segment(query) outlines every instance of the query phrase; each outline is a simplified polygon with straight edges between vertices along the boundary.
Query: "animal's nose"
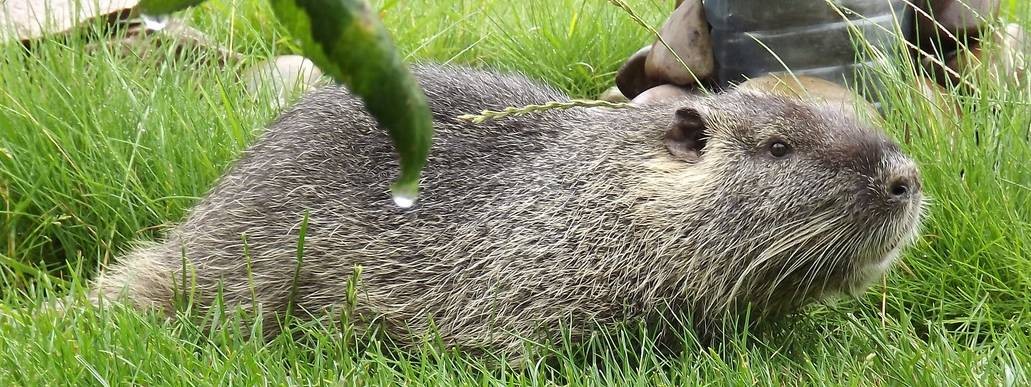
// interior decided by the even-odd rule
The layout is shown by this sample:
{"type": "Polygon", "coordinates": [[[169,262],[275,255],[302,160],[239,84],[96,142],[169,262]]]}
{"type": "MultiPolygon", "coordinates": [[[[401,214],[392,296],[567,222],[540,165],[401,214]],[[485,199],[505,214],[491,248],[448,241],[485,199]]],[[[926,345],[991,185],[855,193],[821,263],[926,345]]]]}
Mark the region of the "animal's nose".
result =
{"type": "Polygon", "coordinates": [[[889,184],[889,194],[893,197],[900,199],[904,199],[910,195],[910,193],[912,182],[907,178],[897,178],[889,184]]]}
{"type": "Polygon", "coordinates": [[[919,193],[921,188],[920,183],[919,174],[915,166],[911,165],[905,165],[897,169],[886,181],[886,193],[892,198],[898,200],[906,200],[919,193]]]}

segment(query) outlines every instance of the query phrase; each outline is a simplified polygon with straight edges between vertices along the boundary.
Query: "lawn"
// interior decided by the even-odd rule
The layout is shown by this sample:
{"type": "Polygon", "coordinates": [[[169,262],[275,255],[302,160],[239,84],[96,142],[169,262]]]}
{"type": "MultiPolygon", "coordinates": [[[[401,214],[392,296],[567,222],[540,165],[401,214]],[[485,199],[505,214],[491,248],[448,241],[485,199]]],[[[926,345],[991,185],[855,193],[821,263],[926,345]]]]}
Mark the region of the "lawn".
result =
{"type": "MultiPolygon", "coordinates": [[[[1031,90],[988,80],[977,82],[975,90],[957,91],[961,115],[936,118],[934,105],[910,88],[906,71],[892,76],[884,129],[904,143],[902,147],[920,163],[924,186],[933,200],[921,238],[889,275],[861,297],[809,307],[789,323],[757,332],[740,332],[725,348],[701,348],[687,337],[683,352],[659,352],[647,333],[631,328],[596,337],[587,344],[550,347],[551,357],[531,360],[521,369],[496,366],[492,360],[448,351],[432,343],[413,351],[398,351],[380,337],[358,337],[346,325],[327,321],[296,326],[293,333],[266,340],[247,340],[230,315],[184,316],[171,320],[127,310],[74,307],[62,314],[40,309],[40,303],[69,292],[79,295],[99,263],[111,262],[134,241],[157,238],[191,206],[276,114],[268,95],[249,95],[232,69],[205,64],[133,59],[107,50],[86,50],[87,40],[76,37],[39,42],[30,56],[18,45],[0,46],[0,385],[92,384],[97,385],[432,384],[639,385],[740,384],[785,385],[1027,385],[1031,377],[1031,90]],[[219,327],[205,333],[194,323],[200,319],[219,327]]],[[[593,97],[611,85],[615,71],[628,55],[652,40],[647,31],[605,0],[538,0],[519,2],[495,0],[388,0],[375,2],[403,52],[413,61],[443,61],[523,71],[579,97],[593,97]]],[[[223,44],[243,53],[248,63],[298,49],[262,2],[219,0],[179,15],[223,44]]],[[[647,24],[661,25],[671,1],[642,0],[631,3],[647,24]]],[[[1005,17],[1031,28],[1031,4],[1015,0],[1006,5],[1005,17]]]]}

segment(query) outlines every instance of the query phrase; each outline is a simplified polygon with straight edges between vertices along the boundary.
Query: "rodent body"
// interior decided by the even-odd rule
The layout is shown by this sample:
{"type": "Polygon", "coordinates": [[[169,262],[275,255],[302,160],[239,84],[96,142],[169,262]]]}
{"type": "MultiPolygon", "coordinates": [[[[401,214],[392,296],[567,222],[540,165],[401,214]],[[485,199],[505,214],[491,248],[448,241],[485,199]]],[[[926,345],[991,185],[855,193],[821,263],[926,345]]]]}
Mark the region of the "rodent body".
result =
{"type": "MultiPolygon", "coordinates": [[[[517,352],[523,338],[555,338],[561,325],[576,337],[597,327],[649,316],[663,305],[679,305],[704,318],[748,303],[769,316],[785,312],[828,294],[858,291],[883,271],[917,232],[922,202],[915,165],[886,137],[840,110],[769,95],[734,92],[667,105],[614,109],[570,109],[471,125],[455,118],[464,113],[568,99],[563,94],[519,76],[457,67],[425,65],[414,68],[433,110],[436,133],[418,204],[409,210],[392,205],[388,189],[398,170],[390,140],[346,89],[330,86],[310,94],[273,124],[164,241],[132,250],[97,280],[95,297],[126,297],[131,305],[169,310],[177,289],[187,289],[200,306],[212,305],[217,294],[230,306],[261,309],[267,318],[291,308],[297,315],[319,314],[342,306],[356,265],[361,267],[354,314],[374,318],[400,343],[415,343],[431,331],[452,346],[517,352]],[[309,213],[301,265],[295,279],[300,223],[309,213]]],[[[272,333],[277,327],[271,319],[263,326],[272,333]]]]}

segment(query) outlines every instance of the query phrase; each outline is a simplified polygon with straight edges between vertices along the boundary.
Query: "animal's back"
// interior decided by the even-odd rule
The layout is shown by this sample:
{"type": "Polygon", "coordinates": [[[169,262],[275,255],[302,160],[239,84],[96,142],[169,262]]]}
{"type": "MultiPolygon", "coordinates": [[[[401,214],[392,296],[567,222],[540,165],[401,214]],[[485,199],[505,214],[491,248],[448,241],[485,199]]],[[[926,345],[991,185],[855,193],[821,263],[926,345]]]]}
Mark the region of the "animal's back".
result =
{"type": "Polygon", "coordinates": [[[442,334],[483,339],[494,318],[502,329],[532,321],[506,321],[498,315],[520,316],[505,309],[555,308],[545,293],[554,289],[575,290],[579,284],[557,285],[551,282],[579,280],[540,262],[561,258],[576,205],[577,184],[568,174],[579,167],[563,167],[562,163],[582,163],[560,138],[572,135],[566,122],[579,117],[576,112],[553,112],[474,125],[457,120],[459,114],[568,99],[559,92],[520,76],[439,66],[421,66],[414,69],[433,112],[436,131],[428,165],[423,175],[422,198],[413,211],[394,207],[387,191],[398,167],[392,143],[355,98],[341,87],[327,87],[308,96],[274,122],[165,242],[129,253],[121,267],[101,278],[100,290],[110,295],[128,284],[129,297],[137,304],[168,308],[175,287],[188,289],[193,300],[207,307],[219,293],[228,304],[247,308],[260,305],[267,318],[265,328],[274,332],[273,313],[286,311],[287,302],[294,302],[299,313],[317,313],[342,303],[355,265],[364,267],[357,308],[394,326],[423,332],[433,318],[442,334]],[[309,218],[301,263],[297,261],[301,221],[307,212],[309,218]],[[503,299],[525,301],[495,304],[493,316],[485,314],[488,303],[503,299]],[[301,269],[295,282],[293,274],[299,263],[301,269]]]}

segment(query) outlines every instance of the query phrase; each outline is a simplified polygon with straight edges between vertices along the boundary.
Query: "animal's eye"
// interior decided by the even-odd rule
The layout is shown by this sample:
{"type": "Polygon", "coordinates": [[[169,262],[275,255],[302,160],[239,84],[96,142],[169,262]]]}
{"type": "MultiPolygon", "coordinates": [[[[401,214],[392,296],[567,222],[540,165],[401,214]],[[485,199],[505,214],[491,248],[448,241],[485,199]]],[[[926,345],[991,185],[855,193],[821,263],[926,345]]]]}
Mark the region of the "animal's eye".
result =
{"type": "Polygon", "coordinates": [[[770,143],[769,146],[769,151],[771,155],[778,158],[786,156],[791,150],[789,146],[783,141],[778,140],[770,143]]]}

